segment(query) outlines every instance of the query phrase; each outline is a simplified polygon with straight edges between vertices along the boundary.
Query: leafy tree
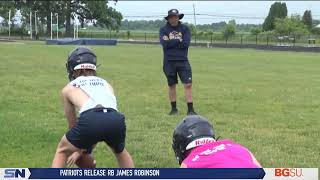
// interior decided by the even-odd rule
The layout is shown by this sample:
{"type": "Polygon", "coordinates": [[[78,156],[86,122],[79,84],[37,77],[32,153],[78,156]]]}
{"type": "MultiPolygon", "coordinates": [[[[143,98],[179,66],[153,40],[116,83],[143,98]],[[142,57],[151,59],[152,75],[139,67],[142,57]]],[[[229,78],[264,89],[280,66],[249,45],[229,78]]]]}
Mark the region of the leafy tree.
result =
{"type": "Polygon", "coordinates": [[[11,11],[11,20],[10,18],[11,24],[15,25],[14,24],[14,20],[13,18],[16,12],[15,6],[15,2],[13,1],[0,1],[0,15],[3,19],[4,17],[3,25],[8,25],[9,13],[10,9],[11,11]]]}
{"type": "Polygon", "coordinates": [[[288,10],[287,12],[287,7],[285,3],[277,2],[275,2],[275,3],[271,5],[268,15],[265,20],[263,24],[263,30],[266,31],[274,30],[275,26],[275,19],[278,18],[285,18],[287,16],[288,10]]]}
{"type": "Polygon", "coordinates": [[[252,35],[258,35],[263,31],[259,28],[254,27],[254,29],[253,27],[250,31],[252,35]]]}
{"type": "Polygon", "coordinates": [[[196,27],[192,24],[189,25],[189,26],[191,34],[194,35],[195,35],[197,31],[196,27]]]}
{"type": "Polygon", "coordinates": [[[303,17],[302,18],[303,23],[307,26],[308,30],[311,30],[312,28],[313,23],[312,22],[312,14],[310,10],[306,10],[304,13],[303,17]]]}
{"type": "Polygon", "coordinates": [[[288,17],[283,19],[277,18],[275,24],[275,30],[278,34],[285,35],[293,35],[291,34],[298,35],[305,34],[308,32],[307,28],[303,23],[301,20],[301,17],[298,15],[292,15],[289,19],[288,17]]]}
{"type": "Polygon", "coordinates": [[[59,24],[61,25],[65,24],[66,31],[66,35],[70,36],[72,31],[71,20],[77,16],[83,27],[85,23],[91,22],[96,26],[106,27],[112,29],[119,29],[121,23],[122,17],[121,13],[117,11],[113,8],[108,6],[108,0],[99,0],[95,1],[85,0],[60,0],[54,1],[32,0],[16,0],[9,2],[14,2],[15,9],[19,9],[23,17],[22,19],[23,23],[28,22],[30,10],[33,14],[36,10],[38,16],[40,20],[43,24],[47,24],[47,32],[50,32],[51,20],[51,12],[55,15],[57,12],[59,15],[59,24]]]}
{"type": "Polygon", "coordinates": [[[236,30],[235,25],[234,26],[235,21],[232,21],[232,20],[227,23],[229,24],[227,24],[222,32],[224,37],[227,39],[235,34],[236,30]]]}

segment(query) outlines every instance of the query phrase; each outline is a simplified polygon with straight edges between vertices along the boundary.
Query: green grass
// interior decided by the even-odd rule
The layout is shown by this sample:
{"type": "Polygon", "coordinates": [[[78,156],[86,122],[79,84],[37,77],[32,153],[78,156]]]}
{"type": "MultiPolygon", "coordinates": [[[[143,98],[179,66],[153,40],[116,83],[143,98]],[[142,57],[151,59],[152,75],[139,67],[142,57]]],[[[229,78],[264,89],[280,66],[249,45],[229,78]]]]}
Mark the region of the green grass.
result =
{"type": "MultiPolygon", "coordinates": [[[[190,58],[194,75],[194,102],[196,110],[199,114],[208,117],[215,127],[217,135],[226,138],[230,138],[248,147],[265,167],[320,167],[319,141],[320,133],[320,91],[319,54],[309,53],[278,52],[237,49],[218,49],[190,48],[190,58]]],[[[63,115],[63,110],[59,95],[60,89],[68,82],[64,63],[68,53],[75,46],[47,46],[42,43],[31,43],[21,44],[0,43],[0,81],[1,85],[0,104],[0,152],[1,156],[0,167],[50,167],[56,147],[61,137],[67,130],[67,122],[63,115]]],[[[162,71],[162,51],[160,46],[130,45],[121,44],[115,47],[101,46],[92,46],[98,57],[98,63],[102,64],[98,70],[98,74],[109,81],[114,87],[117,97],[119,110],[126,115],[127,131],[126,147],[132,155],[137,167],[178,167],[171,146],[171,139],[173,130],[178,121],[185,116],[186,112],[182,87],[179,83],[178,96],[178,107],[180,111],[177,116],[168,116],[169,106],[167,95],[166,81],[162,71]]],[[[116,167],[116,162],[111,152],[101,142],[94,152],[99,167],[116,167]]]]}

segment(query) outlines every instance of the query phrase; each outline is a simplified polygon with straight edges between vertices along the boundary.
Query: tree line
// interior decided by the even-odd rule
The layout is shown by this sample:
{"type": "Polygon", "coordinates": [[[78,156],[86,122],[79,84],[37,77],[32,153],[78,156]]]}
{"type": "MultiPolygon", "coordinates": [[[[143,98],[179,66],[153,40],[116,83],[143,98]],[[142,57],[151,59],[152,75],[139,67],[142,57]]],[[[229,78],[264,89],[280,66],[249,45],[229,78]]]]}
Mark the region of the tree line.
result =
{"type": "MultiPolygon", "coordinates": [[[[39,30],[48,33],[51,31],[51,13],[59,15],[59,28],[65,28],[65,32],[66,36],[71,36],[73,30],[72,21],[76,18],[79,20],[81,27],[86,27],[90,24],[92,24],[96,27],[119,31],[119,30],[128,31],[151,31],[156,32],[167,22],[163,19],[157,20],[134,20],[136,21],[123,20],[122,14],[108,5],[108,0],[100,0],[96,1],[84,0],[60,0],[54,1],[32,0],[10,0],[6,1],[0,1],[0,16],[4,18],[2,24],[7,26],[9,17],[8,12],[10,9],[12,15],[10,20],[13,27],[16,25],[13,15],[19,11],[21,15],[20,21],[21,19],[20,29],[25,29],[29,25],[30,13],[37,13],[39,30]],[[42,29],[44,26],[46,30],[42,29]]],[[[237,33],[249,32],[254,35],[257,35],[261,33],[270,33],[282,35],[296,35],[310,33],[316,33],[320,34],[319,28],[314,28],[315,25],[320,24],[320,21],[312,19],[312,13],[310,10],[306,10],[303,15],[293,14],[289,18],[286,3],[279,2],[275,2],[270,8],[267,16],[262,24],[237,24],[235,20],[231,20],[227,22],[224,21],[215,23],[198,25],[196,27],[191,23],[184,23],[189,26],[193,34],[198,33],[222,33],[226,38],[237,33]]],[[[56,21],[55,16],[53,16],[54,22],[56,21]]]]}
{"type": "Polygon", "coordinates": [[[276,2],[275,3],[271,5],[268,15],[265,19],[265,20],[262,26],[262,30],[265,31],[274,31],[278,33],[278,34],[287,35],[296,35],[310,33],[316,33],[318,28],[314,28],[314,26],[320,23],[319,21],[315,20],[314,21],[312,17],[312,13],[310,10],[306,10],[302,16],[298,14],[292,14],[289,18],[286,3],[276,2]]]}
{"type": "MultiPolygon", "coordinates": [[[[128,30],[147,31],[151,31],[158,32],[160,28],[166,24],[166,20],[128,20],[126,19],[121,22],[121,25],[120,30],[128,30]]],[[[227,22],[223,21],[220,22],[208,24],[198,24],[196,28],[199,31],[207,31],[220,32],[224,29],[227,24],[227,22]]],[[[251,28],[256,28],[261,27],[261,25],[251,24],[235,24],[237,30],[241,32],[249,32],[251,28]]],[[[190,27],[195,26],[191,23],[185,22],[183,23],[190,27]]]]}
{"type": "MultiPolygon", "coordinates": [[[[209,34],[214,33],[221,32],[225,38],[232,36],[237,33],[249,32],[253,35],[257,35],[261,33],[268,34],[273,34],[285,36],[295,35],[296,36],[313,33],[314,34],[320,34],[320,29],[314,27],[319,24],[320,24],[320,20],[314,20],[312,17],[312,13],[310,10],[306,10],[302,16],[298,14],[292,14],[289,18],[286,3],[279,2],[275,2],[270,8],[267,16],[262,24],[237,24],[235,20],[231,20],[227,22],[222,21],[222,22],[208,24],[198,25],[196,27],[192,24],[188,23],[183,23],[189,26],[193,34],[198,33],[202,34],[204,33],[209,34]]],[[[157,31],[167,22],[163,19],[161,20],[138,20],[132,21],[126,20],[122,21],[120,29],[130,31],[130,30],[151,31],[157,31]]]]}
{"type": "MultiPolygon", "coordinates": [[[[37,15],[39,27],[44,27],[42,25],[46,25],[46,31],[47,33],[51,31],[51,14],[58,14],[58,18],[60,26],[65,28],[65,32],[67,36],[71,36],[71,34],[73,27],[71,24],[71,20],[78,19],[83,28],[87,23],[91,23],[95,26],[104,27],[111,29],[119,29],[121,22],[122,18],[122,14],[113,8],[108,6],[108,0],[100,0],[96,1],[84,0],[58,0],[54,1],[32,0],[9,0],[7,1],[0,1],[0,16],[4,18],[3,24],[8,24],[9,14],[9,10],[11,10],[11,25],[15,26],[14,16],[18,10],[21,15],[21,29],[25,28],[29,23],[30,16],[30,12],[37,15]]],[[[33,18],[32,21],[36,21],[33,18]]],[[[31,23],[35,25],[35,22],[31,23]]]]}

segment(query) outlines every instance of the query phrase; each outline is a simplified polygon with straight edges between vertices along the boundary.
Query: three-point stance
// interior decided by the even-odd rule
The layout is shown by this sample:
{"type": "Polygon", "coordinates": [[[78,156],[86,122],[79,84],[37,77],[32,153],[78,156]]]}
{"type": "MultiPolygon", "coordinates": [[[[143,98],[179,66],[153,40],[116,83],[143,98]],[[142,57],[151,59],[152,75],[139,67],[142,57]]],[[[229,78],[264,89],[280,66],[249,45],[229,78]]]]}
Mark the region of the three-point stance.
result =
{"type": "Polygon", "coordinates": [[[80,167],[95,167],[95,163],[94,159],[90,154],[96,143],[104,140],[114,153],[120,167],[123,168],[131,168],[135,166],[130,155],[125,148],[125,142],[126,132],[125,117],[117,111],[117,102],[112,87],[108,84],[106,80],[96,76],[96,55],[89,48],[83,47],[78,47],[71,52],[67,61],[66,66],[70,81],[62,90],[62,96],[65,114],[69,124],[69,131],[63,136],[58,145],[54,159],[52,163],[52,167],[57,168],[65,167],[66,163],[71,164],[75,163],[80,167]],[[77,121],[75,109],[79,109],[79,117],[77,121]]]}
{"type": "Polygon", "coordinates": [[[261,166],[252,153],[245,147],[232,141],[227,139],[223,140],[217,140],[215,137],[214,129],[207,119],[201,116],[195,115],[185,117],[177,126],[174,131],[173,136],[173,142],[172,147],[175,153],[176,158],[183,169],[184,168],[261,168],[261,166]]]}

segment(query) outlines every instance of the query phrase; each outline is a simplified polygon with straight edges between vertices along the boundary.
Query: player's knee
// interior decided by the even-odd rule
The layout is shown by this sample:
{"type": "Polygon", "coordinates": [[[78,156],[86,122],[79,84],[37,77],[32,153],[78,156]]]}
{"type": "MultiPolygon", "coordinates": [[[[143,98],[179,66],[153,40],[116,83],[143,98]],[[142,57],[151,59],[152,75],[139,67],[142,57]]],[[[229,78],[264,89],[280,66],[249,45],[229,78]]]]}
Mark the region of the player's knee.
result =
{"type": "Polygon", "coordinates": [[[63,136],[60,141],[57,149],[57,153],[63,153],[68,155],[72,153],[74,149],[70,143],[65,136],[63,136]]]}
{"type": "Polygon", "coordinates": [[[168,84],[169,88],[172,89],[176,88],[176,83],[172,83],[168,84]]]}
{"type": "Polygon", "coordinates": [[[88,154],[84,154],[76,161],[76,165],[80,168],[96,168],[96,161],[94,157],[92,155],[88,154]]]}
{"type": "Polygon", "coordinates": [[[71,154],[70,150],[65,146],[61,145],[60,144],[57,150],[57,153],[62,154],[71,154]]]}
{"type": "Polygon", "coordinates": [[[191,89],[192,87],[192,83],[186,83],[188,84],[184,84],[185,89],[191,89]]]}
{"type": "Polygon", "coordinates": [[[170,85],[169,88],[170,91],[175,91],[176,89],[176,84],[172,84],[174,85],[170,85]]]}
{"type": "Polygon", "coordinates": [[[124,150],[120,152],[116,152],[114,151],[115,156],[118,160],[122,159],[126,159],[130,156],[128,152],[124,149],[124,150]]]}

